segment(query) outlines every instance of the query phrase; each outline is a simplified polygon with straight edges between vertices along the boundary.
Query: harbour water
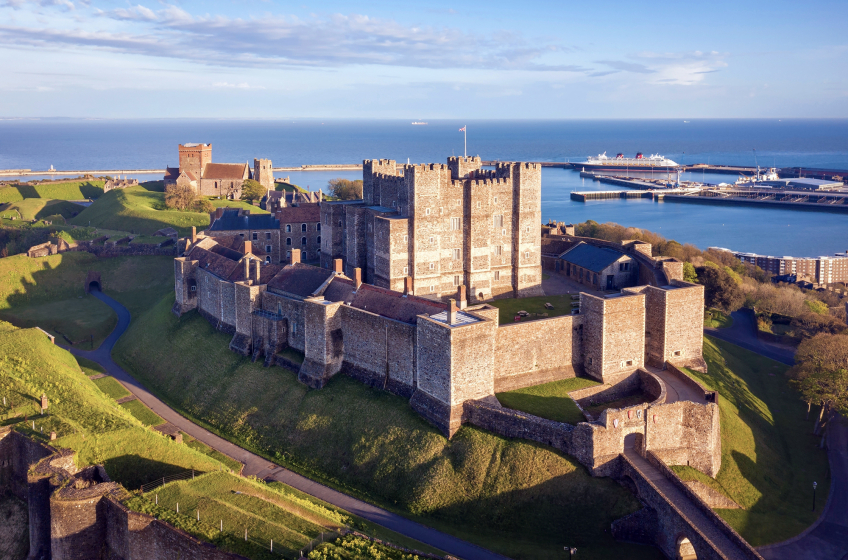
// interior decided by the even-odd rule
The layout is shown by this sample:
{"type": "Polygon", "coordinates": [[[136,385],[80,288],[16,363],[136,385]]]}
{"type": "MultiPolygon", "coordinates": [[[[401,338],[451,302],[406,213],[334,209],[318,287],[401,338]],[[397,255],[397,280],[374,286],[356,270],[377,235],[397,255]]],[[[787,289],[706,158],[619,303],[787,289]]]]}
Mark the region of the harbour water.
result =
{"type": "MultiPolygon", "coordinates": [[[[444,162],[449,155],[462,155],[462,134],[457,130],[467,123],[469,153],[491,160],[579,161],[599,153],[660,153],[682,164],[707,163],[731,165],[792,166],[848,169],[848,120],[689,120],[579,120],[557,121],[430,121],[428,126],[411,126],[409,121],[384,121],[98,120],[45,119],[0,121],[0,169],[121,169],[154,169],[177,164],[177,143],[212,142],[214,162],[251,161],[255,157],[271,157],[275,166],[298,166],[304,164],[357,163],[368,158],[390,158],[402,162],[444,162]]],[[[543,169],[542,220],[612,222],[653,230],[669,238],[701,247],[720,246],[765,254],[803,256],[827,255],[848,250],[848,217],[844,214],[764,208],[697,205],[636,199],[577,202],[569,199],[572,190],[609,190],[611,186],[581,178],[576,170],[543,169]]],[[[314,190],[325,187],[329,178],[361,178],[359,171],[278,172],[298,185],[314,190]]],[[[696,173],[684,174],[683,179],[717,183],[734,181],[734,176],[696,173]]],[[[137,175],[140,180],[159,178],[137,175]]]]}

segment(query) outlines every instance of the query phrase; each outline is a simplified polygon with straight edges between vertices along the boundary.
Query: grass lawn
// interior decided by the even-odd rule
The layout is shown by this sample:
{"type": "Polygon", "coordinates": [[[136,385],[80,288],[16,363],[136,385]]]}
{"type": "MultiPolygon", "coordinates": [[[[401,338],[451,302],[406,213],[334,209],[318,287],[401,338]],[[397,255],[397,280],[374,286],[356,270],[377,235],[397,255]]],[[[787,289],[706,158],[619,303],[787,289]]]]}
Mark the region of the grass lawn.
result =
{"type": "Polygon", "coordinates": [[[570,315],[572,311],[571,303],[573,298],[570,294],[562,295],[543,296],[513,299],[499,299],[486,302],[500,309],[499,318],[500,324],[513,323],[517,312],[522,310],[532,314],[520,320],[524,321],[542,318],[543,314],[547,313],[549,318],[564,315],[570,315]],[[549,310],[544,307],[544,303],[551,303],[554,308],[549,310]]]}
{"type": "Polygon", "coordinates": [[[250,210],[250,214],[268,214],[269,212],[258,206],[255,206],[247,202],[239,200],[233,200],[221,199],[209,197],[208,199],[214,207],[232,208],[236,208],[250,210]]]}
{"type": "Polygon", "coordinates": [[[639,392],[639,393],[631,395],[618,399],[585,407],[586,412],[587,412],[593,416],[593,418],[598,419],[603,411],[609,409],[619,409],[644,403],[651,402],[651,397],[645,393],[639,392]]]}
{"type": "Polygon", "coordinates": [[[497,393],[497,397],[502,406],[521,411],[554,421],[575,424],[586,421],[583,414],[567,393],[587,387],[598,385],[598,382],[583,378],[571,378],[507,392],[497,393]]]}
{"type": "Polygon", "coordinates": [[[639,508],[638,500],[610,479],[592,478],[576,460],[533,442],[505,439],[471,427],[463,427],[449,442],[409,407],[408,400],[368,387],[340,374],[322,390],[311,390],[297,382],[295,374],[281,367],[266,368],[228,350],[230,336],[216,331],[195,312],[178,319],[170,311],[174,298],[170,295],[133,323],[112,354],[116,361],[172,407],[222,436],[313,478],[437,528],[517,558],[560,558],[563,541],[585,550],[583,558],[598,559],[618,555],[629,558],[661,558],[660,552],[653,548],[615,542],[608,533],[610,522],[639,508]]]}
{"type": "Polygon", "coordinates": [[[68,223],[83,226],[91,225],[100,228],[128,231],[132,233],[152,235],[155,231],[167,227],[173,227],[183,235],[190,233],[191,226],[203,229],[209,225],[209,215],[204,213],[184,212],[169,209],[165,206],[163,193],[149,190],[140,185],[135,187],[111,191],[105,194],[68,223]]]}
{"type": "Polygon", "coordinates": [[[1,373],[0,396],[5,397],[11,408],[2,410],[3,425],[13,425],[20,432],[47,443],[50,430],[57,431],[58,439],[52,445],[77,450],[77,463],[80,468],[93,464],[103,464],[111,478],[131,488],[159,477],[194,468],[201,472],[220,470],[224,466],[212,458],[171,440],[146,428],[105,394],[83,373],[74,357],[61,347],[51,344],[45,335],[35,329],[19,329],[8,323],[0,322],[0,369],[1,373]],[[49,397],[49,409],[44,416],[38,415],[42,393],[49,397]],[[32,423],[22,421],[25,414],[35,421],[36,430],[32,431],[32,423]]]}
{"type": "Polygon", "coordinates": [[[84,374],[88,377],[100,374],[106,374],[105,369],[97,363],[82,357],[75,356],[76,361],[77,361],[80,368],[84,374]]]}
{"type": "Polygon", "coordinates": [[[238,461],[224,454],[193,438],[187,434],[183,433],[183,443],[190,448],[197,450],[204,454],[212,457],[224,464],[230,469],[236,473],[241,471],[242,464],[238,461]]]}
{"type": "Polygon", "coordinates": [[[139,400],[132,400],[119,405],[137,419],[145,426],[157,426],[166,422],[151,410],[139,400]]]}
{"type": "Polygon", "coordinates": [[[83,295],[73,298],[56,300],[37,304],[18,306],[0,310],[0,319],[8,321],[20,327],[33,327],[38,326],[56,336],[56,343],[65,346],[72,344],[84,350],[96,349],[111,332],[117,324],[117,315],[106,305],[90,295],[83,295]]]}
{"type": "Polygon", "coordinates": [[[10,219],[13,216],[24,220],[43,219],[49,216],[60,215],[65,219],[69,219],[84,210],[84,207],[74,203],[63,200],[55,200],[40,198],[32,198],[6,204],[0,211],[0,218],[10,219]]]}
{"type": "Polygon", "coordinates": [[[713,309],[706,309],[705,312],[704,326],[710,328],[726,328],[732,326],[733,322],[733,318],[729,315],[725,314],[719,310],[713,309]]]}
{"type": "Polygon", "coordinates": [[[119,382],[111,376],[107,376],[93,380],[94,384],[106,395],[111,398],[117,400],[130,395],[131,393],[119,382]]]}
{"type": "Polygon", "coordinates": [[[812,435],[813,420],[805,420],[806,407],[788,383],[785,374],[787,366],[716,339],[705,337],[704,351],[709,373],[688,372],[720,395],[722,442],[722,466],[714,481],[691,469],[674,467],[683,477],[699,479],[723,492],[745,509],[716,511],[754,546],[785,540],[804,531],[821,513],[827,499],[818,500],[816,512],[811,512],[811,488],[813,480],[819,483],[818,496],[827,497],[830,484],[828,463],[825,451],[817,448],[821,439],[812,435]]]}
{"type": "Polygon", "coordinates": [[[37,183],[33,185],[16,185],[0,188],[0,203],[7,202],[14,202],[27,199],[86,200],[90,198],[95,199],[103,194],[104,180],[89,180],[75,181],[71,180],[58,183],[49,183],[45,184],[37,183]]]}

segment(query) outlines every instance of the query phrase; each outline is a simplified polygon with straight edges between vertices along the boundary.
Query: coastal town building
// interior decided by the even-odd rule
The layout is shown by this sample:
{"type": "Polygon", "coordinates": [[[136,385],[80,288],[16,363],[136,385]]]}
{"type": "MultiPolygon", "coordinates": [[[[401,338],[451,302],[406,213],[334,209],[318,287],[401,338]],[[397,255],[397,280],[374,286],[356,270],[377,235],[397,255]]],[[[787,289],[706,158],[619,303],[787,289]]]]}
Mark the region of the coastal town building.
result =
{"type": "Polygon", "coordinates": [[[128,179],[125,174],[123,179],[119,176],[115,178],[110,178],[104,183],[103,192],[108,192],[115,189],[121,189],[139,185],[138,179],[128,179]]]}
{"type": "Polygon", "coordinates": [[[253,255],[261,260],[266,264],[279,264],[281,260],[281,244],[280,221],[272,214],[250,214],[250,210],[217,208],[215,212],[210,213],[210,226],[206,231],[211,235],[219,237],[237,237],[244,241],[244,253],[253,255]]]}
{"type": "Polygon", "coordinates": [[[808,257],[798,257],[784,256],[780,257],[760,255],[755,253],[733,251],[725,248],[711,247],[710,249],[726,251],[731,253],[742,262],[752,264],[776,276],[795,276],[798,281],[804,281],[823,285],[848,282],[848,254],[843,253],[832,256],[808,257]]]}
{"type": "Polygon", "coordinates": [[[245,180],[250,179],[256,180],[269,190],[275,188],[271,159],[254,159],[253,169],[246,163],[212,163],[212,144],[188,143],[179,145],[179,168],[166,167],[164,179],[165,186],[174,185],[187,186],[191,188],[199,195],[235,200],[240,198],[242,186],[245,180]]]}
{"type": "Polygon", "coordinates": [[[638,270],[633,258],[622,252],[606,247],[599,247],[583,242],[579,242],[558,256],[562,263],[559,270],[566,276],[578,282],[594,289],[609,290],[618,290],[624,287],[634,286],[638,277],[638,270]]]}
{"type": "Polygon", "coordinates": [[[320,190],[315,192],[309,191],[282,191],[270,190],[262,199],[260,203],[260,207],[265,210],[272,212],[290,206],[295,206],[305,204],[317,204],[323,202],[323,194],[320,190]]]}
{"type": "Polygon", "coordinates": [[[455,293],[459,286],[466,286],[469,300],[476,302],[498,297],[541,295],[540,223],[541,219],[541,167],[534,163],[497,163],[494,169],[483,170],[480,157],[451,157],[446,164],[397,165],[394,160],[364,160],[363,165],[363,200],[326,202],[321,207],[322,238],[321,265],[330,269],[335,259],[343,259],[347,276],[357,268],[363,270],[365,282],[402,292],[409,277],[412,283],[410,291],[419,296],[439,298],[455,293]]]}

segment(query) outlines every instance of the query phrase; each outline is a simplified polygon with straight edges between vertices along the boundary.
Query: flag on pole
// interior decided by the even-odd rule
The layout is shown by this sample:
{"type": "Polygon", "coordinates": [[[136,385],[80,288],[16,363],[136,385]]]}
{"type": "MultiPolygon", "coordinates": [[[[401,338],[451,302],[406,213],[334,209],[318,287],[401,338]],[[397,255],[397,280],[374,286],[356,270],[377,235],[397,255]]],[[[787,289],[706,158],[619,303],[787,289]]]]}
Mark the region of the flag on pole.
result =
{"type": "Polygon", "coordinates": [[[464,132],[466,131],[466,127],[461,128],[459,130],[460,132],[464,132]]]}

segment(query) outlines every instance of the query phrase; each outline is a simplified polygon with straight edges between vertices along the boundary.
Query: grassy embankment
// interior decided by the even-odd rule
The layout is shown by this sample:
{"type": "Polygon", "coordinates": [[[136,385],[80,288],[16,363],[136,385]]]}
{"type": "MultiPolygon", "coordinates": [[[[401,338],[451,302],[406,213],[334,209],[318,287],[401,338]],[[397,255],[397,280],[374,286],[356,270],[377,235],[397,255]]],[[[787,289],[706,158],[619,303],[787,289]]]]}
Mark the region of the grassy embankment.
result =
{"type": "Polygon", "coordinates": [[[707,337],[703,346],[709,373],[688,372],[705,385],[719,392],[722,436],[722,466],[715,480],[687,467],[674,467],[684,479],[697,479],[722,492],[744,509],[718,509],[718,513],[755,546],[784,540],[798,534],[815,521],[822,512],[830,486],[828,462],[825,451],[818,448],[820,439],[812,435],[813,420],[805,420],[806,406],[789,384],[785,375],[787,366],[722,341],[707,337]],[[811,511],[812,481],[818,481],[820,498],[815,512],[811,511]]]}
{"type": "Polygon", "coordinates": [[[91,225],[96,227],[127,231],[137,234],[151,235],[161,228],[173,227],[182,235],[188,235],[192,226],[202,229],[209,225],[209,215],[204,213],[184,212],[170,209],[165,205],[163,192],[148,190],[145,185],[110,191],[105,194],[68,223],[83,226],[91,225]]]}
{"type": "Polygon", "coordinates": [[[568,396],[569,392],[599,384],[598,382],[584,378],[571,378],[511,391],[499,393],[496,396],[500,403],[505,407],[521,411],[554,421],[575,424],[586,421],[582,413],[573,400],[568,396]]]}
{"type": "Polygon", "coordinates": [[[54,183],[48,183],[29,185],[14,185],[0,188],[0,203],[17,202],[27,199],[81,200],[95,199],[103,195],[104,180],[80,180],[76,181],[66,181],[54,183]]]}
{"type": "Polygon", "coordinates": [[[165,294],[173,290],[173,259],[169,257],[125,257],[101,259],[87,253],[70,252],[31,260],[22,254],[0,260],[0,318],[21,327],[38,326],[57,336],[57,344],[67,344],[63,334],[86,350],[91,349],[92,336],[95,349],[116,326],[118,317],[109,307],[92,296],[85,294],[84,282],[89,269],[101,272],[102,289],[128,308],[133,317],[137,317],[165,294]]]}
{"type": "Polygon", "coordinates": [[[562,542],[574,543],[588,559],[608,558],[616,553],[631,558],[660,558],[656,549],[615,542],[607,532],[611,521],[639,508],[636,499],[610,479],[593,479],[578,462],[549,448],[524,441],[506,439],[465,426],[449,442],[410,408],[405,399],[365,386],[345,376],[337,376],[322,390],[314,391],[297,382],[295,374],[281,367],[266,368],[228,350],[229,336],[216,331],[195,312],[178,319],[169,312],[174,299],[170,295],[134,323],[115,349],[114,358],[128,371],[177,410],[228,439],[320,481],[456,535],[517,558],[560,558],[562,542]]]}
{"type": "Polygon", "coordinates": [[[513,323],[517,312],[522,311],[528,312],[530,316],[520,319],[525,321],[545,318],[546,313],[548,318],[572,314],[572,301],[579,301],[579,296],[563,295],[542,296],[514,299],[500,299],[486,302],[500,309],[499,316],[499,324],[513,323]],[[545,303],[552,303],[553,309],[545,309],[545,303]]]}
{"type": "Polygon", "coordinates": [[[727,328],[732,326],[733,322],[733,318],[729,315],[722,312],[716,309],[706,309],[704,319],[704,327],[713,328],[727,328]]]}
{"type": "Polygon", "coordinates": [[[14,217],[18,220],[45,220],[63,222],[84,210],[83,206],[68,201],[37,198],[32,198],[0,205],[0,218],[4,223],[14,217]],[[60,221],[57,216],[62,217],[60,221]]]}

